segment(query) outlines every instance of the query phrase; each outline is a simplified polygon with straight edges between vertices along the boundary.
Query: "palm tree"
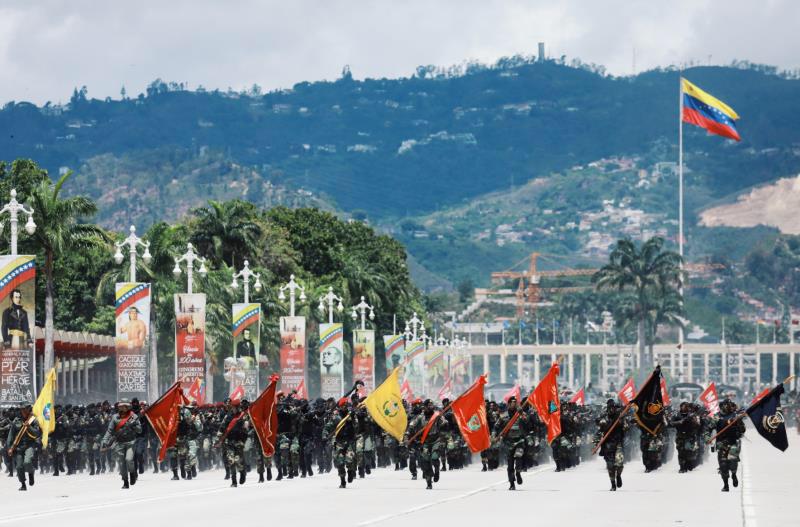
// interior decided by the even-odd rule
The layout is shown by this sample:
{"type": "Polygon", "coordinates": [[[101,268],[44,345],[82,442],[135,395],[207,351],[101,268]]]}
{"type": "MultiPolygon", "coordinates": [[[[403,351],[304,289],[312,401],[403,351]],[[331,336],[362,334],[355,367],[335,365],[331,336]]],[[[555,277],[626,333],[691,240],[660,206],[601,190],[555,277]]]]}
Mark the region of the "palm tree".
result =
{"type": "Polygon", "coordinates": [[[648,314],[648,345],[650,357],[653,357],[653,348],[659,324],[684,327],[683,317],[684,313],[682,299],[679,292],[671,289],[667,289],[657,294],[650,293],[647,298],[648,304],[647,308],[648,314]]]}
{"type": "Polygon", "coordinates": [[[237,256],[242,260],[254,256],[254,250],[265,229],[259,219],[257,210],[252,203],[236,200],[224,202],[209,200],[208,206],[195,209],[191,212],[196,218],[191,239],[200,253],[213,259],[217,262],[223,262],[232,267],[237,268],[237,256]]]}
{"type": "Polygon", "coordinates": [[[44,371],[48,371],[54,364],[54,279],[53,272],[55,259],[69,251],[82,250],[94,245],[108,240],[106,233],[95,225],[81,223],[81,219],[94,215],[98,209],[93,200],[85,196],[77,196],[62,198],[60,192],[73,173],[68,171],[54,183],[48,179],[33,188],[31,192],[29,202],[34,211],[34,218],[37,228],[33,238],[44,253],[46,285],[44,371]]]}
{"type": "Polygon", "coordinates": [[[639,364],[644,371],[652,367],[652,357],[646,357],[646,326],[648,319],[649,298],[658,298],[665,295],[667,291],[677,291],[682,279],[681,258],[676,252],[663,250],[664,240],[660,237],[653,237],[645,242],[639,247],[629,239],[619,240],[609,256],[609,262],[592,276],[592,281],[598,290],[615,290],[620,293],[630,293],[629,317],[637,326],[639,364]]]}

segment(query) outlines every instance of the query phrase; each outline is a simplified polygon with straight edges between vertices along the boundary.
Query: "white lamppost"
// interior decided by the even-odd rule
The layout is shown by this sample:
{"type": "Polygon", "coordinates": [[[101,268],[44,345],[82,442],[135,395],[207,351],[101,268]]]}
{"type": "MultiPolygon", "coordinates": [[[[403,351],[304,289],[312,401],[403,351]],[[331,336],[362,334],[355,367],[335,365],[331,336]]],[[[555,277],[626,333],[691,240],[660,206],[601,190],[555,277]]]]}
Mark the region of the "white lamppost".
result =
{"type": "Polygon", "coordinates": [[[0,214],[8,212],[10,216],[11,242],[11,255],[16,257],[17,253],[18,227],[18,217],[20,212],[26,214],[28,218],[24,228],[29,235],[34,235],[36,229],[36,225],[33,220],[33,209],[25,206],[16,200],[17,191],[13,188],[10,192],[11,200],[0,209],[0,214]]]}
{"type": "Polygon", "coordinates": [[[290,306],[290,316],[295,316],[295,305],[296,291],[300,290],[299,300],[302,302],[306,300],[305,288],[295,281],[295,275],[291,274],[290,277],[290,281],[279,289],[279,300],[285,301],[286,297],[284,291],[288,289],[289,290],[290,306]]]}
{"type": "Polygon", "coordinates": [[[180,276],[181,272],[180,263],[185,263],[187,271],[187,293],[192,295],[193,289],[193,280],[194,266],[195,262],[199,262],[200,264],[198,271],[203,277],[207,274],[207,270],[205,266],[206,259],[198,255],[195,251],[192,243],[187,243],[187,252],[180,257],[175,259],[175,265],[173,272],[176,277],[180,276]]]}
{"type": "Polygon", "coordinates": [[[334,302],[337,301],[338,303],[336,306],[335,310],[341,313],[344,308],[341,297],[337,296],[333,291],[333,287],[329,286],[328,292],[319,298],[318,310],[324,315],[327,307],[328,317],[328,321],[331,325],[333,323],[334,309],[334,302]]]}
{"type": "Polygon", "coordinates": [[[125,246],[129,246],[130,278],[130,282],[136,282],[136,269],[137,247],[141,246],[145,249],[142,257],[145,263],[149,264],[152,259],[149,249],[150,243],[145,241],[135,234],[136,228],[132,224],[129,229],[130,235],[121,242],[115,242],[116,250],[114,254],[114,259],[117,264],[122,264],[124,257],[122,250],[125,246]]]}
{"type": "Polygon", "coordinates": [[[417,341],[417,333],[419,329],[424,335],[424,324],[423,320],[419,319],[416,312],[414,312],[412,318],[405,323],[405,329],[404,333],[407,340],[417,341]]]}
{"type": "Polygon", "coordinates": [[[352,311],[351,316],[354,321],[358,319],[357,309],[360,313],[360,317],[361,331],[366,329],[365,325],[366,311],[369,310],[369,318],[371,321],[374,320],[374,311],[372,306],[365,302],[365,297],[361,295],[360,303],[352,307],[352,311]]]}
{"type": "Polygon", "coordinates": [[[255,277],[254,288],[256,292],[260,291],[262,287],[260,280],[260,274],[250,270],[249,266],[249,262],[245,259],[243,269],[233,275],[233,279],[230,285],[232,289],[237,289],[238,285],[237,278],[241,278],[244,285],[244,302],[245,304],[249,303],[249,295],[250,291],[249,286],[251,277],[255,277]]]}

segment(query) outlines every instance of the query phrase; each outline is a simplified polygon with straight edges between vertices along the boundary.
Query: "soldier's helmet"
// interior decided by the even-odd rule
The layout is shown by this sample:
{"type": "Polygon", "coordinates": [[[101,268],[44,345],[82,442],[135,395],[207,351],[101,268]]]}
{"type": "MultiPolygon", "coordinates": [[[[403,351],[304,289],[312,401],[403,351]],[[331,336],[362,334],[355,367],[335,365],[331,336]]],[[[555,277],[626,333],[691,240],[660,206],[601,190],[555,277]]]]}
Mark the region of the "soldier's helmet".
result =
{"type": "Polygon", "coordinates": [[[721,413],[726,414],[730,413],[734,411],[736,405],[729,398],[725,398],[719,405],[721,413]]]}
{"type": "Polygon", "coordinates": [[[131,406],[131,402],[130,400],[126,398],[122,398],[117,402],[117,406],[120,407],[126,407],[130,408],[131,406]]]}

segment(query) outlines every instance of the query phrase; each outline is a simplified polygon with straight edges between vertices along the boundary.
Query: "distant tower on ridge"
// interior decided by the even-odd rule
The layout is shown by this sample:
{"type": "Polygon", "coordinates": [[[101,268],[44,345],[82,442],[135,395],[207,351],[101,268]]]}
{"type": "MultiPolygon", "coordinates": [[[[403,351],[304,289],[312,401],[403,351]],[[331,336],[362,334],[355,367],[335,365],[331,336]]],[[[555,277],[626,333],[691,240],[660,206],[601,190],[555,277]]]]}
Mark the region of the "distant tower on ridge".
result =
{"type": "Polygon", "coordinates": [[[546,60],[545,55],[545,43],[543,42],[539,42],[538,45],[538,62],[542,62],[546,60]]]}

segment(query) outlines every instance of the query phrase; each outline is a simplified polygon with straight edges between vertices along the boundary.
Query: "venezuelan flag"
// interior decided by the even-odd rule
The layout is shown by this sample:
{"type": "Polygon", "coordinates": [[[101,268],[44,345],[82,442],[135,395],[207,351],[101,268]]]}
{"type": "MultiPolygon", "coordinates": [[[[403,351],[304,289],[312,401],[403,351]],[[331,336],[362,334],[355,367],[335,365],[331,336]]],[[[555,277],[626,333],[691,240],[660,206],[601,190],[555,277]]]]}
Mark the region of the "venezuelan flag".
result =
{"type": "Polygon", "coordinates": [[[681,79],[682,93],[683,121],[706,129],[710,133],[739,141],[740,137],[736,129],[735,122],[739,117],[731,107],[704,91],[687,80],[683,78],[681,79]]]}

